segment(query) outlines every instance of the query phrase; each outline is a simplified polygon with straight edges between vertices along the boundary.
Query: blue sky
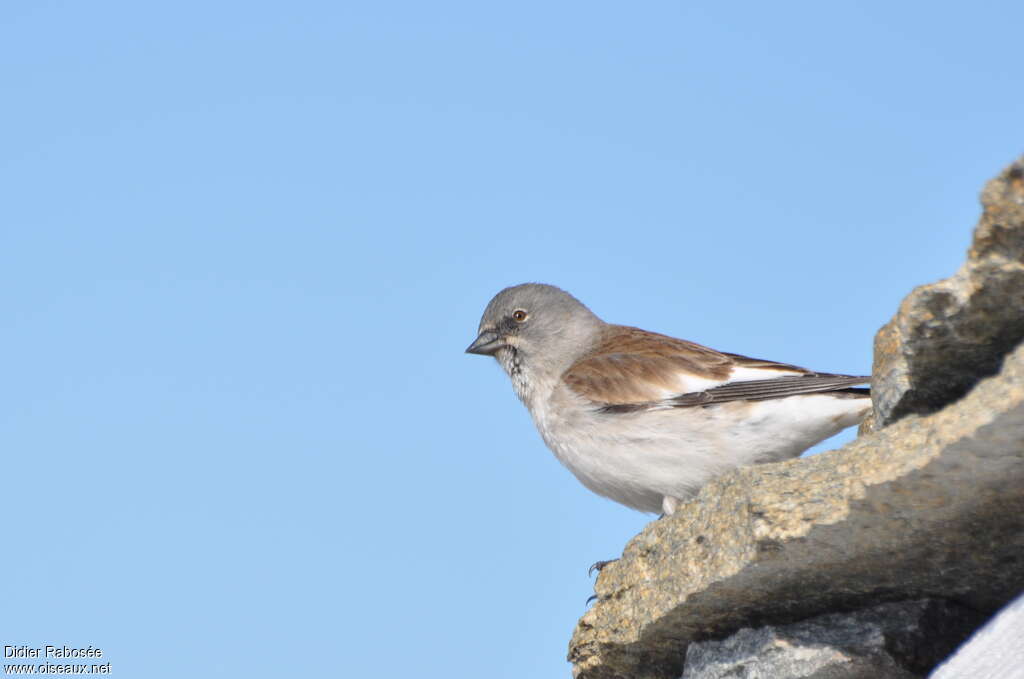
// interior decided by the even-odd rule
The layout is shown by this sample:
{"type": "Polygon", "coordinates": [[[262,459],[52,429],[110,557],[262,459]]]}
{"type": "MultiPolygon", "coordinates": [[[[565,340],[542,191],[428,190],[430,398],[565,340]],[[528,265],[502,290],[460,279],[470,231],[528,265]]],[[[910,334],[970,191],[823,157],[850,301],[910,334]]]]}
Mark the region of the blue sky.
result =
{"type": "Polygon", "coordinates": [[[0,11],[0,56],[3,78],[0,226],[1,346],[5,357],[0,407],[4,519],[0,644],[98,646],[121,677],[569,677],[565,645],[591,591],[587,565],[615,555],[650,518],[589,494],[554,461],[494,361],[464,355],[486,301],[505,285],[538,280],[567,288],[604,317],[738,352],[834,372],[869,371],[872,337],[912,287],[951,274],[965,256],[982,184],[1021,152],[1024,100],[1019,55],[1022,3],[617,3],[47,2],[7,3],[0,11]]]}

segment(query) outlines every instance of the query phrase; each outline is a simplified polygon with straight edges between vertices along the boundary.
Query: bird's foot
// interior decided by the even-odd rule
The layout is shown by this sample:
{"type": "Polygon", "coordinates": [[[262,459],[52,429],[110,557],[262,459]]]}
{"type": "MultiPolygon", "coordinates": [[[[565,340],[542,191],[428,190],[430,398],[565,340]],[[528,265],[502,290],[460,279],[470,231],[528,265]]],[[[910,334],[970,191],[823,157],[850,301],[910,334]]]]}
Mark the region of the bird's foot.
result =
{"type": "Polygon", "coordinates": [[[607,560],[598,561],[591,565],[588,571],[588,577],[592,576],[595,571],[599,573],[608,565],[620,559],[611,559],[607,560]]]}

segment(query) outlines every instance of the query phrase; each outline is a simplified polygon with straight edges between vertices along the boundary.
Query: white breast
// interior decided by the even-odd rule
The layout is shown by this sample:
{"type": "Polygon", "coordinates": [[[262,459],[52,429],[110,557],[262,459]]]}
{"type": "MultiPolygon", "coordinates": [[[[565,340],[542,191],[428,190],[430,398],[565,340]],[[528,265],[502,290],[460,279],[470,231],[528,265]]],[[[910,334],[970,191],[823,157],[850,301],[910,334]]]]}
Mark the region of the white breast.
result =
{"type": "Polygon", "coordinates": [[[530,411],[544,441],[562,463],[591,491],[642,511],[661,512],[665,497],[682,499],[693,494],[710,479],[735,466],[793,458],[817,442],[861,421],[871,407],[869,399],[817,394],[754,402],[739,401],[703,407],[678,408],[630,413],[602,413],[560,384],[545,398],[536,399],[530,411]]]}

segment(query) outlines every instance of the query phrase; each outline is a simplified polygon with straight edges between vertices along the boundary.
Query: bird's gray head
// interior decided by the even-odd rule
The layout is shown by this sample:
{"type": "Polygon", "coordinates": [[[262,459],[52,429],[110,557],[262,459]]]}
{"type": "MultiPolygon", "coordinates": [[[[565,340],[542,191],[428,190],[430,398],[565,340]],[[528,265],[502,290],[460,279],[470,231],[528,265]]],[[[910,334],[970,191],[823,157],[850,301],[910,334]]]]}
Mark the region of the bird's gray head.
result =
{"type": "Polygon", "coordinates": [[[465,350],[469,353],[494,356],[515,381],[525,369],[539,378],[556,378],[593,346],[604,323],[585,306],[567,292],[551,285],[528,283],[507,288],[498,293],[487,306],[480,321],[478,338],[465,350]]]}

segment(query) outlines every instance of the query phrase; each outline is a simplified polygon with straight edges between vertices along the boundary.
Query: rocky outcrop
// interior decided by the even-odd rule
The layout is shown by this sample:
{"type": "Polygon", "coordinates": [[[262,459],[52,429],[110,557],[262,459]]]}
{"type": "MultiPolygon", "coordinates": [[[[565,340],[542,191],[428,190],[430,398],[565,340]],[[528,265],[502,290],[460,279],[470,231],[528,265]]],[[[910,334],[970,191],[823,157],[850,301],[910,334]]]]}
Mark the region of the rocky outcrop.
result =
{"type": "Polygon", "coordinates": [[[588,679],[661,679],[718,677],[740,666],[753,676],[923,676],[978,625],[1024,589],[1024,347],[1016,348],[1024,335],[1024,166],[1020,161],[988,185],[983,195],[985,210],[965,265],[952,279],[914,290],[876,340],[875,431],[835,451],[808,458],[736,470],[712,482],[671,517],[651,523],[627,545],[621,560],[606,567],[596,582],[597,603],[580,619],[569,649],[576,677],[588,679]],[[785,661],[787,657],[807,660],[803,668],[751,674],[758,662],[785,661]],[[897,606],[905,622],[885,626],[876,612],[884,605],[897,606]]]}
{"type": "Polygon", "coordinates": [[[826,676],[830,679],[911,679],[948,655],[955,648],[951,639],[966,634],[977,618],[974,613],[951,604],[928,601],[910,601],[876,606],[849,614],[829,614],[789,625],[744,629],[722,641],[693,642],[688,648],[683,673],[683,677],[700,677],[704,679],[777,679],[781,678],[800,679],[826,676]],[[950,622],[957,626],[950,630],[950,622]]]}
{"type": "Polygon", "coordinates": [[[1019,161],[987,185],[981,196],[984,212],[976,229],[966,263],[950,278],[914,289],[903,302],[896,316],[877,333],[875,343],[873,398],[875,409],[875,427],[885,426],[908,414],[928,414],[965,395],[980,378],[997,374],[1004,356],[1024,339],[1024,166],[1019,161]]]}

